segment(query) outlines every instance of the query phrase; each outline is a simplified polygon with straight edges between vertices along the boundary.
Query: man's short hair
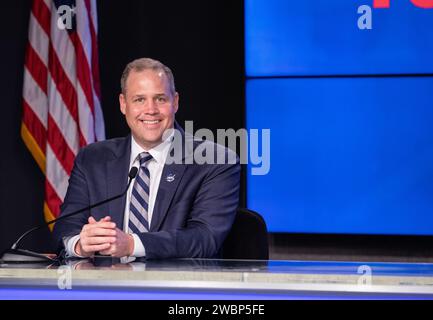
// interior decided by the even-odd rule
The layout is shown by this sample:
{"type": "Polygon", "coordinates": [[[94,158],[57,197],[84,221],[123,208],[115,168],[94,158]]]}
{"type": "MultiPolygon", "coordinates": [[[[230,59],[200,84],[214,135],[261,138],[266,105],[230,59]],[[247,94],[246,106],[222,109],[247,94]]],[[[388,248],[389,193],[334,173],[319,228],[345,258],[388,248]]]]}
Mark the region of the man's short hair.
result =
{"type": "Polygon", "coordinates": [[[172,71],[165,65],[159,61],[154,59],[148,58],[140,58],[128,63],[123,72],[121,78],[121,91],[124,95],[126,91],[126,82],[129,75],[131,71],[139,72],[145,70],[162,71],[166,76],[168,80],[169,84],[170,93],[174,96],[176,91],[175,92],[175,88],[174,77],[172,71]]]}

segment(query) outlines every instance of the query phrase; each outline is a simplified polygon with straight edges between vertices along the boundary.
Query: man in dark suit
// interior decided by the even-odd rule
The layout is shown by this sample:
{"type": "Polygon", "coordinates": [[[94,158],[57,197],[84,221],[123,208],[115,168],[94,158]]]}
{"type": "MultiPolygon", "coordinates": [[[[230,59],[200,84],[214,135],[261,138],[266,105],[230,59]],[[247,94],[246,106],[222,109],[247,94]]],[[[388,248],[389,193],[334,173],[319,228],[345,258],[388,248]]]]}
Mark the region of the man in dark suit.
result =
{"type": "Polygon", "coordinates": [[[178,108],[179,96],[175,89],[173,76],[169,68],[154,59],[143,58],[134,61],[127,65],[121,79],[122,92],[119,97],[120,107],[131,130],[130,136],[94,143],[82,149],[76,157],[67,192],[60,214],[65,214],[121,193],[126,188],[129,170],[134,166],[140,170],[125,196],[81,214],[57,222],[54,229],[54,237],[60,249],[64,248],[67,256],[88,257],[96,253],[118,257],[130,256],[156,258],[197,257],[215,257],[232,225],[238,204],[240,169],[238,158],[227,149],[207,141],[197,140],[185,133],[175,121],[175,114],[178,108]],[[214,155],[236,160],[229,163],[220,164],[195,162],[194,153],[198,148],[216,153],[205,158],[217,160],[214,155]]]}

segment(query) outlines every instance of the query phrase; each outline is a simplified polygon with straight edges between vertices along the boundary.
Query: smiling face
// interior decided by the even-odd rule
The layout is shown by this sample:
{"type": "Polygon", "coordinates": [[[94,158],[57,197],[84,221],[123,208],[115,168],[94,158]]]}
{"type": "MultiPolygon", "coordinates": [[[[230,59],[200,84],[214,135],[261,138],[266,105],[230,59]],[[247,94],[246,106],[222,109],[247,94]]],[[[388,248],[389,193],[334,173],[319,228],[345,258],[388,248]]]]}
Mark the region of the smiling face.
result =
{"type": "Polygon", "coordinates": [[[173,94],[170,90],[169,82],[164,72],[158,70],[146,69],[142,71],[131,71],[126,81],[125,92],[119,95],[120,108],[121,112],[125,115],[127,123],[130,128],[134,138],[140,146],[146,150],[153,148],[162,142],[162,136],[165,130],[173,128],[174,124],[175,114],[178,109],[178,103],[179,97],[177,92],[173,94]]]}

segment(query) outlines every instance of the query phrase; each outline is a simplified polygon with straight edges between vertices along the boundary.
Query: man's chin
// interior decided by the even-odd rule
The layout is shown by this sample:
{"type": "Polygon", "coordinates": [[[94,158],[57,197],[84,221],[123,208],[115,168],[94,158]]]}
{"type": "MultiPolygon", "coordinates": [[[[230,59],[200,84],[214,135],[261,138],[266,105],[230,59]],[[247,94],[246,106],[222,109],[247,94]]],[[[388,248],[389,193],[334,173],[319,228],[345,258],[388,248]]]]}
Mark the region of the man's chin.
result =
{"type": "Polygon", "coordinates": [[[162,136],[140,136],[137,142],[143,147],[148,148],[152,148],[156,146],[162,142],[162,136]]]}

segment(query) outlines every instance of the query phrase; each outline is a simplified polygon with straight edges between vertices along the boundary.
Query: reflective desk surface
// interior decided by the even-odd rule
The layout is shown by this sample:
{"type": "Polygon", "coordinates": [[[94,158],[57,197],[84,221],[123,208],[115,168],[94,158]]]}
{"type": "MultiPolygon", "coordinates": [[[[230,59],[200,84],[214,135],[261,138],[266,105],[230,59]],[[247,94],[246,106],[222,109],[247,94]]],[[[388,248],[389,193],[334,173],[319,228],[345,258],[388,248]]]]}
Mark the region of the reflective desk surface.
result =
{"type": "Polygon", "coordinates": [[[195,299],[361,299],[433,299],[433,263],[392,263],[358,262],[302,261],[271,261],[190,259],[134,261],[127,263],[118,259],[104,258],[96,258],[92,260],[80,260],[68,261],[65,265],[31,264],[0,264],[0,299],[195,299]]]}

